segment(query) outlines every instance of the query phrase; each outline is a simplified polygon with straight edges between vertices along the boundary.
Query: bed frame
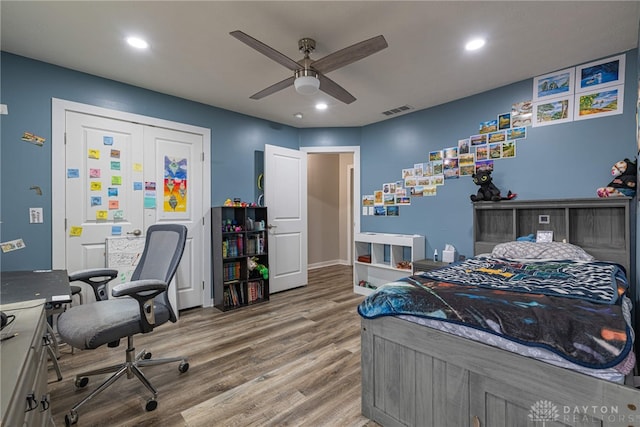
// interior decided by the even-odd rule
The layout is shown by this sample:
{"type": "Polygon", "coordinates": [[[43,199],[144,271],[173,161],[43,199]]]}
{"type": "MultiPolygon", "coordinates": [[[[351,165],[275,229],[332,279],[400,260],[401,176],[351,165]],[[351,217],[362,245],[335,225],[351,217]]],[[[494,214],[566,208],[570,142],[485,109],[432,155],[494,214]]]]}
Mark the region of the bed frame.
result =
{"type": "MultiPolygon", "coordinates": [[[[362,414],[385,426],[466,426],[481,427],[540,425],[600,426],[640,426],[640,387],[638,377],[629,376],[626,385],[617,384],[425,327],[400,319],[386,316],[375,319],[361,319],[362,391],[362,414]]],[[[584,231],[568,220],[576,214],[567,210],[559,218],[564,218],[567,236],[572,229],[572,241],[587,241],[601,252],[610,247],[609,256],[601,255],[600,259],[615,261],[625,260],[630,267],[631,256],[630,199],[619,200],[612,204],[604,199],[588,199],[583,202],[574,200],[570,203],[590,218],[573,219],[586,227],[584,231]],[[607,233],[591,233],[592,228],[612,221],[612,208],[620,204],[623,215],[614,215],[617,229],[624,229],[624,237],[614,245],[607,233]],[[591,232],[586,238],[582,232],[591,232]],[[620,244],[627,248],[621,251],[620,244]]],[[[557,218],[560,201],[524,202],[525,208],[537,209],[537,212],[517,213],[510,202],[491,203],[481,215],[485,224],[492,224],[491,211],[504,223],[505,213],[499,206],[511,209],[514,230],[525,235],[524,221],[530,225],[532,216],[547,215],[539,210],[552,209],[551,225],[555,226],[553,218],[557,218]]],[[[478,232],[478,211],[482,204],[474,204],[474,243],[478,243],[478,236],[488,236],[478,232]]],[[[489,246],[484,239],[483,252],[489,246]]]]}

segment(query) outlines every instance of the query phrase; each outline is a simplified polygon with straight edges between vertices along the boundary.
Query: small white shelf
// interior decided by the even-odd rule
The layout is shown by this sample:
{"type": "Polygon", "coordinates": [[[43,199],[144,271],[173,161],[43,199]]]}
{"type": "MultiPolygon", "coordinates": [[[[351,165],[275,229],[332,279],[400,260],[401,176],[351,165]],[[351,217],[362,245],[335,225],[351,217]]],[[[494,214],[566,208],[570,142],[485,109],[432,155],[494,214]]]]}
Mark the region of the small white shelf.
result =
{"type": "Polygon", "coordinates": [[[420,235],[411,235],[363,232],[356,233],[354,241],[355,256],[354,267],[354,293],[366,295],[372,293],[374,289],[358,285],[362,281],[374,287],[411,275],[413,262],[424,258],[425,252],[425,237],[420,235]],[[401,261],[410,262],[409,268],[397,268],[401,261]],[[371,262],[357,261],[360,256],[370,256],[371,262]]]}

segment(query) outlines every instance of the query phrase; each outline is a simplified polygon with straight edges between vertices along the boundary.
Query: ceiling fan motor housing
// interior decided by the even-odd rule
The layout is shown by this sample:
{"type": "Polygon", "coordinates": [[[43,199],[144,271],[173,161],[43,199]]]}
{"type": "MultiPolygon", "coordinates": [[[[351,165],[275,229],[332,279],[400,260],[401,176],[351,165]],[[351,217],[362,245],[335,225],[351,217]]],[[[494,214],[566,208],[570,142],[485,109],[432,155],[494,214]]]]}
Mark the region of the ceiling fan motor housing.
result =
{"type": "Polygon", "coordinates": [[[315,50],[316,44],[315,40],[310,38],[303,38],[298,41],[299,51],[301,52],[306,56],[307,56],[312,52],[315,50]]]}

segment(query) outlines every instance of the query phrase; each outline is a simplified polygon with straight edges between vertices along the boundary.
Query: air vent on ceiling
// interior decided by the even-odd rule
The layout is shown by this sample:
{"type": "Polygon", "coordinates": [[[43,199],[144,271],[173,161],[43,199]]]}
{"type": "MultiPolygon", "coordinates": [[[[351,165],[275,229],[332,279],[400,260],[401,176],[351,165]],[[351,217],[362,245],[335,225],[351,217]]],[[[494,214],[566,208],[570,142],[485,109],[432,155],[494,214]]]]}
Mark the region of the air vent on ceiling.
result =
{"type": "Polygon", "coordinates": [[[412,110],[415,108],[409,105],[406,105],[395,108],[382,112],[382,114],[386,116],[390,116],[406,112],[407,111],[412,110]]]}

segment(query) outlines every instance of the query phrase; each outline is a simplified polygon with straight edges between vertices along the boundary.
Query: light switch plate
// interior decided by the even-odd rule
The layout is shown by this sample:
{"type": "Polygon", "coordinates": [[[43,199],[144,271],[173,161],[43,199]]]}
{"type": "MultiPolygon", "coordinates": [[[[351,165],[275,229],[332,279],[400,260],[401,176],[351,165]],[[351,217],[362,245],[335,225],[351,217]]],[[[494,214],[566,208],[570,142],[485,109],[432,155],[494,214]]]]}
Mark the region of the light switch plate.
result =
{"type": "Polygon", "coordinates": [[[30,223],[33,224],[39,223],[43,223],[43,208],[39,207],[41,208],[29,208],[29,215],[30,223]]]}

